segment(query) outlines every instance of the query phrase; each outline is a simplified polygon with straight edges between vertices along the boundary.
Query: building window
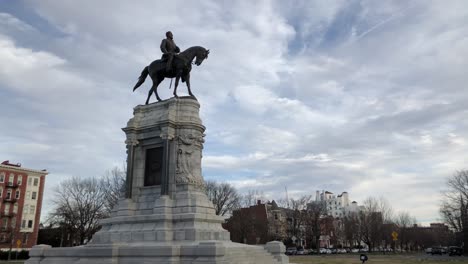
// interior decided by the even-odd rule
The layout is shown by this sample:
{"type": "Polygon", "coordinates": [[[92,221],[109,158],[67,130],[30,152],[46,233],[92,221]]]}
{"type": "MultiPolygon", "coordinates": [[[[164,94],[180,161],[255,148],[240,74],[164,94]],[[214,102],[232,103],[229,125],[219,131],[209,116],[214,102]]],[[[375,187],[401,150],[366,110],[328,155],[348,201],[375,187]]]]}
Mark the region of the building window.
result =
{"type": "Polygon", "coordinates": [[[7,200],[11,199],[11,193],[12,193],[11,189],[8,189],[7,191],[6,198],[7,200]]]}
{"type": "Polygon", "coordinates": [[[9,176],[8,181],[8,185],[12,186],[14,181],[14,175],[12,172],[9,176]]]}
{"type": "Polygon", "coordinates": [[[32,178],[28,178],[28,186],[31,186],[32,184],[32,178]]]}
{"type": "Polygon", "coordinates": [[[8,218],[4,218],[3,221],[3,225],[2,227],[5,231],[8,227],[8,218]]]}
{"type": "Polygon", "coordinates": [[[26,227],[26,220],[22,220],[22,224],[21,227],[24,228],[26,227]]]}
{"type": "Polygon", "coordinates": [[[32,196],[31,199],[35,200],[37,195],[37,192],[32,192],[32,196]]]}
{"type": "Polygon", "coordinates": [[[23,176],[21,175],[18,176],[17,184],[20,185],[22,184],[22,180],[23,176]]]}
{"type": "Polygon", "coordinates": [[[0,187],[0,200],[3,196],[3,188],[0,187]]]}
{"type": "Polygon", "coordinates": [[[28,223],[28,228],[32,228],[33,226],[33,220],[29,220],[28,223]]]}
{"type": "Polygon", "coordinates": [[[26,196],[27,199],[30,199],[31,197],[31,192],[29,191],[27,191],[26,196]]]}
{"type": "Polygon", "coordinates": [[[13,213],[15,213],[15,215],[18,211],[18,204],[15,203],[13,209],[13,213]]]}
{"type": "Polygon", "coordinates": [[[0,174],[0,183],[4,183],[5,178],[5,174],[6,173],[2,172],[0,174]]]}
{"type": "Polygon", "coordinates": [[[23,214],[27,214],[29,210],[29,205],[25,205],[23,209],[23,214]]]}
{"type": "Polygon", "coordinates": [[[20,190],[16,190],[15,194],[15,198],[18,199],[20,198],[20,190]]]}
{"type": "Polygon", "coordinates": [[[38,186],[39,180],[38,178],[34,178],[33,186],[38,186]]]}
{"type": "Polygon", "coordinates": [[[5,214],[9,214],[10,206],[10,204],[5,204],[4,211],[5,214]]]}
{"type": "Polygon", "coordinates": [[[35,206],[34,205],[30,205],[30,208],[29,213],[33,215],[35,212],[35,206]]]}

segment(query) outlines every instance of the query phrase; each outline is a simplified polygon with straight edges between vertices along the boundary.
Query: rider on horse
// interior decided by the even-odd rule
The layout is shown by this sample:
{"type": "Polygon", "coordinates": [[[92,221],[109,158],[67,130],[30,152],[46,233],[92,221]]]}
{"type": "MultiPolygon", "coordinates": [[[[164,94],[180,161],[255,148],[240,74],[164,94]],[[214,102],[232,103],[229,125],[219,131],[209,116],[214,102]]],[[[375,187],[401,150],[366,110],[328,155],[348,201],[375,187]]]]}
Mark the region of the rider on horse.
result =
{"type": "Polygon", "coordinates": [[[166,32],[166,39],[163,39],[161,43],[160,48],[163,54],[162,59],[167,58],[166,70],[168,73],[171,69],[173,59],[174,55],[180,52],[179,48],[175,43],[173,39],[173,35],[171,31],[167,31],[169,32],[166,32]]]}

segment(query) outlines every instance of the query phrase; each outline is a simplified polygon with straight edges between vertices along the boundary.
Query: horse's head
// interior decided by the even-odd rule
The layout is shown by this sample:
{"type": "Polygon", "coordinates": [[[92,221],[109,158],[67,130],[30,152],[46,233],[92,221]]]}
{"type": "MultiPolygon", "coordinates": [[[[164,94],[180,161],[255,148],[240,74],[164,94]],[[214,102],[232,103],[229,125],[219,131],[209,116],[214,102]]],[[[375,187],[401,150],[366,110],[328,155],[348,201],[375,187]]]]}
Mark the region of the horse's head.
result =
{"type": "Polygon", "coordinates": [[[209,50],[207,50],[203,48],[203,49],[199,50],[201,51],[196,54],[196,59],[195,64],[198,66],[200,66],[204,59],[207,59],[209,54],[209,50]]]}

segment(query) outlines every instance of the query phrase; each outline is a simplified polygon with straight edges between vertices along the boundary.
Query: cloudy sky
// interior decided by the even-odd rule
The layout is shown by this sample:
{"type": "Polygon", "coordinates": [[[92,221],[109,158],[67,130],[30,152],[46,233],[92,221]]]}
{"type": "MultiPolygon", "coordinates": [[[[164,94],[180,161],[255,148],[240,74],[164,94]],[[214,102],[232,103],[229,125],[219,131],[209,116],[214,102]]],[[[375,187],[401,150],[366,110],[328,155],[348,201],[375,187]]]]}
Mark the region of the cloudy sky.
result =
{"type": "MultiPolygon", "coordinates": [[[[464,1],[210,1],[117,1],[69,0],[14,1],[0,0],[0,159],[23,163],[25,167],[50,170],[46,185],[44,214],[48,211],[53,187],[62,180],[74,175],[82,177],[101,175],[114,166],[121,166],[125,160],[124,134],[121,130],[132,115],[133,107],[145,101],[150,82],[132,94],[132,88],[143,67],[160,56],[159,44],[166,31],[172,30],[177,44],[182,50],[197,45],[211,49],[210,59],[192,70],[192,89],[201,104],[201,116],[207,129],[202,171],[206,179],[231,182],[242,192],[253,189],[262,191],[265,199],[285,199],[285,186],[291,198],[325,189],[337,193],[348,191],[352,200],[360,201],[369,196],[385,196],[396,210],[408,211],[422,223],[439,220],[439,200],[446,178],[467,165],[468,141],[468,73],[468,3],[464,1]]],[[[160,87],[160,96],[167,99],[172,93],[166,80],[160,87]]],[[[179,93],[187,93],[183,85],[179,93]]]]}

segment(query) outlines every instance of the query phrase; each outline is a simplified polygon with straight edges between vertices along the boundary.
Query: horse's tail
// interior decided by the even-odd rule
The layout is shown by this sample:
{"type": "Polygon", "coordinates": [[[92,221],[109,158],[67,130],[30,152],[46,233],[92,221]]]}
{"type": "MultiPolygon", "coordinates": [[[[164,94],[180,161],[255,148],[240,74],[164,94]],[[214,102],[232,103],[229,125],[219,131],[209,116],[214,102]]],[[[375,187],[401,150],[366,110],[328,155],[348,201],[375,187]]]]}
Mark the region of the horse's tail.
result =
{"type": "Polygon", "coordinates": [[[134,91],[145,82],[145,80],[147,77],[149,73],[148,66],[144,68],[138,80],[138,81],[134,87],[133,90],[134,91]]]}

